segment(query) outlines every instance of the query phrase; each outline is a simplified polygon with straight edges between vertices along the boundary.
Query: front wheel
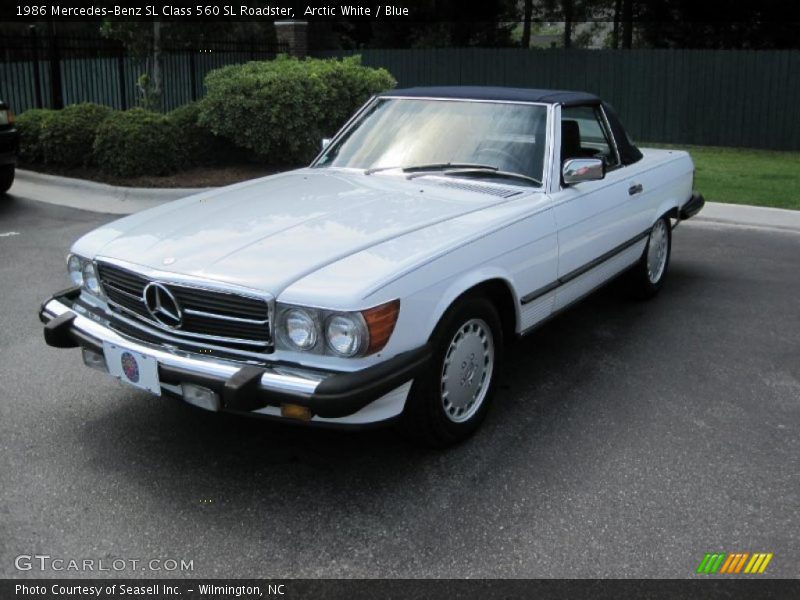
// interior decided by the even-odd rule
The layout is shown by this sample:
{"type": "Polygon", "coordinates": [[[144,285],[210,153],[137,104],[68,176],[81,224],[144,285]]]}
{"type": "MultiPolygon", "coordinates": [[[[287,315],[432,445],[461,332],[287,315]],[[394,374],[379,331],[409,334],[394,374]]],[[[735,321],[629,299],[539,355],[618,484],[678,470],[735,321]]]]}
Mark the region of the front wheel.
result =
{"type": "Polygon", "coordinates": [[[439,447],[456,443],[472,435],[484,418],[489,406],[502,354],[502,329],[499,317],[493,305],[484,298],[467,298],[454,305],[442,320],[431,340],[434,350],[434,357],[428,372],[416,379],[409,395],[401,422],[404,430],[411,437],[439,447]]]}
{"type": "Polygon", "coordinates": [[[12,164],[0,166],[0,194],[3,194],[8,191],[13,183],[15,176],[15,165],[12,164]]]}
{"type": "Polygon", "coordinates": [[[648,298],[654,296],[660,289],[666,276],[671,253],[671,224],[668,217],[661,217],[652,227],[647,239],[647,244],[641,257],[630,273],[632,293],[640,298],[648,298]]]}

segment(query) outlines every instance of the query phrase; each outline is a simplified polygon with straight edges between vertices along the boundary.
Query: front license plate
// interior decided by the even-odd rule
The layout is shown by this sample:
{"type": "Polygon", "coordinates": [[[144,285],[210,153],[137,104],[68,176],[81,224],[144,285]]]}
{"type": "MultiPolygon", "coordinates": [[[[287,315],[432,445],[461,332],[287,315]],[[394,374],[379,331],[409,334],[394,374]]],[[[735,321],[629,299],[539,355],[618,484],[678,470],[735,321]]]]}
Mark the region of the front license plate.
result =
{"type": "Polygon", "coordinates": [[[124,382],[157,395],[161,396],[161,388],[158,375],[158,364],[156,359],[114,344],[104,342],[103,347],[107,365],[110,374],[124,382]]]}

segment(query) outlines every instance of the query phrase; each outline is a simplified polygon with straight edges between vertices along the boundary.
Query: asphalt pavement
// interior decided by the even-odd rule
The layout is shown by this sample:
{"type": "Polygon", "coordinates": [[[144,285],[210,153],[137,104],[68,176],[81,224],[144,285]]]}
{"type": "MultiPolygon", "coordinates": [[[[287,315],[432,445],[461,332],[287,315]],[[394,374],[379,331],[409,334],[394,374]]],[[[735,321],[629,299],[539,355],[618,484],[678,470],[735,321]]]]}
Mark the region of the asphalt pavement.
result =
{"type": "Polygon", "coordinates": [[[111,574],[142,577],[691,577],[706,552],[774,552],[765,576],[800,577],[800,233],[702,222],[682,224],[676,231],[669,276],[659,296],[646,303],[630,301],[618,283],[606,287],[508,349],[498,396],[483,428],[468,443],[443,451],[422,450],[387,430],[344,434],[208,413],[175,400],[148,396],[83,367],[78,350],[55,350],[44,345],[37,311],[42,298],[67,285],[64,256],[74,238],[115,217],[14,197],[0,203],[0,577],[109,576],[105,573],[15,569],[16,556],[42,554],[61,559],[192,560],[193,571],[146,571],[130,568],[111,574]]]}

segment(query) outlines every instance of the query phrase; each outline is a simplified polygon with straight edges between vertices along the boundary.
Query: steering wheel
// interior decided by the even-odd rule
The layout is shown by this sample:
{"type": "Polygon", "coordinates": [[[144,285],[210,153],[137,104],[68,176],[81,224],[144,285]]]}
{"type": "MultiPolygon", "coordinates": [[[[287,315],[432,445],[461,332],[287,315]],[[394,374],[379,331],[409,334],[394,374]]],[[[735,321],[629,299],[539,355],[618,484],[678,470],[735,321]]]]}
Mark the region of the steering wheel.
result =
{"type": "Polygon", "coordinates": [[[501,170],[510,171],[524,174],[525,166],[519,157],[506,150],[495,147],[485,147],[478,150],[475,157],[477,162],[495,165],[501,170]],[[484,155],[488,156],[485,160],[479,157],[484,155]]]}

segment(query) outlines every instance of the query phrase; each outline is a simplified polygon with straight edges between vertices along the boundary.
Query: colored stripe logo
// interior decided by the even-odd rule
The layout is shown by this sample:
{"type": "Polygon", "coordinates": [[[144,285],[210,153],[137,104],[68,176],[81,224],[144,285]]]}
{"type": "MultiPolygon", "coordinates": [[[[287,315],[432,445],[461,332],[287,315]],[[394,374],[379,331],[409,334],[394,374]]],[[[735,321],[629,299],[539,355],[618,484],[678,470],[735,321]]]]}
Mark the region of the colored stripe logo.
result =
{"type": "Polygon", "coordinates": [[[697,574],[758,574],[764,573],[773,556],[773,553],[748,553],[706,553],[696,571],[697,574]]]}

